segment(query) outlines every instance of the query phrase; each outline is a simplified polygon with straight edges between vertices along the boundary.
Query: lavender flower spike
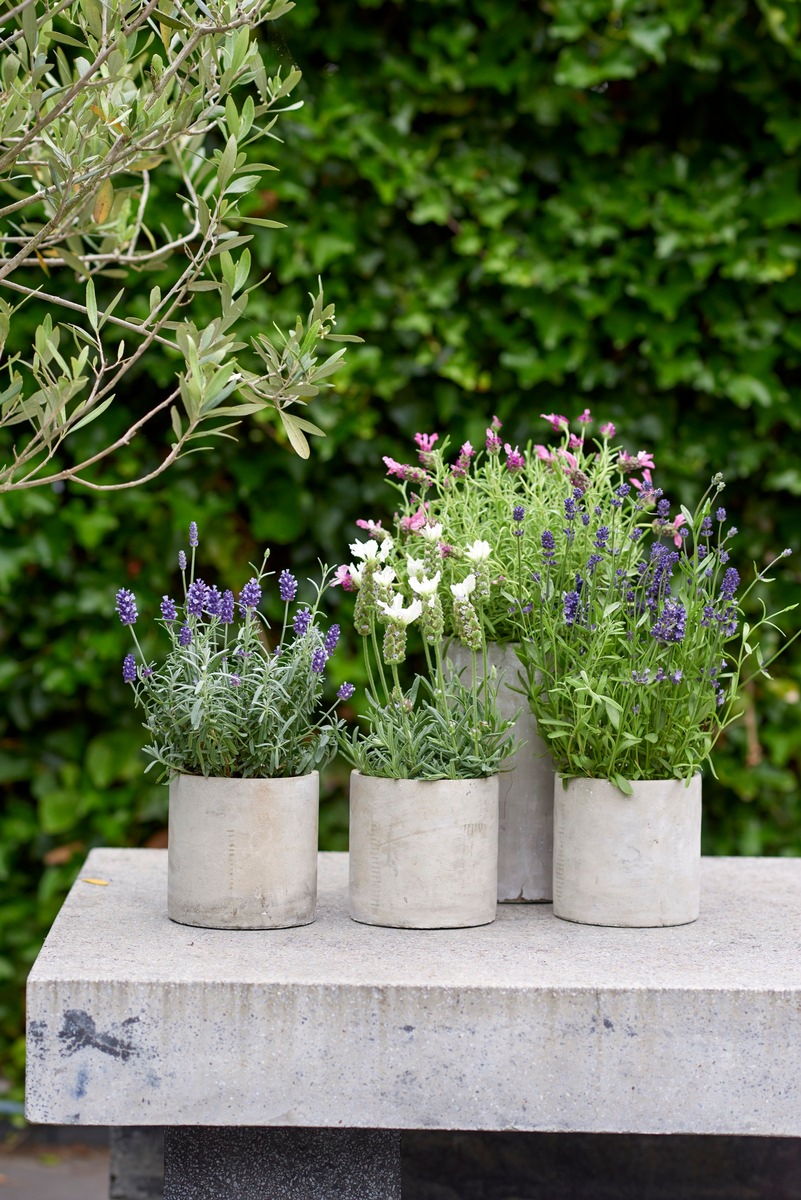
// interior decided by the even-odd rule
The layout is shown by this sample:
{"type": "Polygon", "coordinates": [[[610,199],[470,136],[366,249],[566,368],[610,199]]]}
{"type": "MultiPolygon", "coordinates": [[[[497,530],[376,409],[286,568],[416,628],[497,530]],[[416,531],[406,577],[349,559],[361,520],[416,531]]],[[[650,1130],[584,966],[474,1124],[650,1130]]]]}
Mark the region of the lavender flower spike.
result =
{"type": "Polygon", "coordinates": [[[340,635],[340,626],[337,624],[333,624],[326,635],[324,642],[324,648],[326,655],[330,657],[335,651],[340,635]]]}
{"type": "Polygon", "coordinates": [[[317,648],[312,655],[312,671],[318,674],[322,673],[325,667],[327,656],[325,650],[322,648],[317,648]]]}
{"type": "Polygon", "coordinates": [[[305,635],[311,622],[311,613],[309,609],[305,608],[296,613],[293,622],[293,629],[296,635],[302,636],[305,635]]]}
{"type": "Polygon", "coordinates": [[[250,609],[254,609],[258,606],[262,594],[262,590],[257,579],[253,576],[244,586],[240,592],[239,601],[241,611],[243,615],[250,609]]]}
{"type": "Polygon", "coordinates": [[[219,617],[221,612],[222,597],[216,585],[206,589],[205,605],[208,615],[219,617]]]}
{"type": "Polygon", "coordinates": [[[220,614],[220,620],[222,624],[232,624],[234,619],[234,597],[231,589],[226,589],[223,594],[221,603],[220,614]]]}
{"type": "Polygon", "coordinates": [[[160,609],[162,617],[166,622],[172,622],[176,620],[177,616],[177,610],[174,602],[169,596],[164,595],[161,602],[160,609]]]}
{"type": "Polygon", "coordinates": [[[208,588],[202,579],[196,579],[189,587],[187,591],[187,600],[186,607],[189,614],[195,616],[201,616],[206,603],[208,588]]]}
{"type": "Polygon", "coordinates": [[[280,599],[286,603],[293,601],[296,597],[298,585],[297,580],[288,570],[283,570],[279,577],[279,591],[280,599]]]}
{"type": "Polygon", "coordinates": [[[198,528],[196,522],[192,521],[189,526],[189,541],[190,547],[195,548],[199,545],[198,533],[198,528]]]}
{"type": "Polygon", "coordinates": [[[344,701],[351,699],[355,692],[355,686],[345,681],[340,687],[337,692],[337,696],[344,701]]]}
{"type": "Polygon", "coordinates": [[[129,683],[135,682],[137,677],[137,671],[135,659],[133,653],[128,653],[123,660],[123,668],[122,672],[124,682],[129,683]]]}
{"type": "Polygon", "coordinates": [[[185,552],[181,549],[178,553],[178,565],[180,570],[183,571],[187,568],[187,560],[185,552]]]}
{"type": "Polygon", "coordinates": [[[125,626],[135,624],[138,615],[135,596],[133,592],[122,587],[116,594],[116,610],[120,618],[121,623],[125,626]]]}
{"type": "Polygon", "coordinates": [[[188,647],[192,641],[192,632],[188,625],[183,625],[179,634],[179,645],[182,647],[188,647]]]}

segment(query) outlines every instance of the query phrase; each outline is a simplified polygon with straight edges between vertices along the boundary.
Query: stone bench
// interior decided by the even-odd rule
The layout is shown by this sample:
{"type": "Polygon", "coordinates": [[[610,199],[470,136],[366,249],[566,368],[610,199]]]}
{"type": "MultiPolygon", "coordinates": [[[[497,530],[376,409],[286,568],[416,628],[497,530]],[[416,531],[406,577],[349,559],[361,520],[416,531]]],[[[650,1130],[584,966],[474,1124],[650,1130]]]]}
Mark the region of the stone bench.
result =
{"type": "Polygon", "coordinates": [[[414,932],[359,926],[347,917],[347,855],[320,855],[318,920],[311,926],[281,931],[232,933],[177,926],[166,917],[166,852],[153,850],[94,850],[67,900],[29,977],[27,1116],[40,1123],[167,1127],[165,1200],[234,1200],[267,1196],[384,1199],[400,1196],[398,1130],[480,1130],[801,1136],[801,859],[706,859],[703,864],[702,915],[695,925],[661,930],[598,929],[557,921],[547,905],[502,905],[495,924],[473,930],[414,932]]]}

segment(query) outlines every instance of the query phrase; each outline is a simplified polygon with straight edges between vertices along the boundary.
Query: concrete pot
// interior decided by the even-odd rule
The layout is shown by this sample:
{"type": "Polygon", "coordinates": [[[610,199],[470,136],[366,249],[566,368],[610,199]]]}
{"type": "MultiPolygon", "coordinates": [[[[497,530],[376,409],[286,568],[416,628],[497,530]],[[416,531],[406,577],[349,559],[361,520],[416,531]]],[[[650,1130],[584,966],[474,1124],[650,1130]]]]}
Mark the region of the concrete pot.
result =
{"type": "MultiPolygon", "coordinates": [[[[523,744],[516,754],[504,764],[505,769],[499,776],[500,814],[498,878],[498,902],[547,902],[552,899],[554,766],[545,743],[538,733],[535,717],[529,711],[525,695],[511,689],[520,687],[518,676],[522,668],[512,645],[491,643],[487,646],[489,665],[495,667],[501,680],[498,693],[499,710],[507,718],[522,708],[514,729],[517,740],[523,744]]],[[[446,656],[459,669],[471,670],[471,653],[458,643],[451,643],[446,656]]],[[[478,656],[479,671],[483,670],[482,658],[478,656]]]]}
{"type": "Polygon", "coordinates": [[[368,777],[352,771],[350,791],[350,916],[366,924],[418,929],[470,927],[493,922],[496,913],[498,822],[498,776],[483,779],[420,781],[368,777]]]}
{"type": "Polygon", "coordinates": [[[170,782],[168,872],[168,914],[171,920],[187,925],[229,929],[266,929],[306,925],[314,920],[316,901],[319,787],[318,772],[299,777],[235,779],[180,775],[170,782]]]}
{"type": "Polygon", "coordinates": [[[555,785],[554,914],[565,920],[602,926],[647,927],[682,925],[696,920],[699,913],[701,804],[701,778],[698,774],[687,788],[682,780],[633,781],[634,794],[627,798],[610,781],[586,778],[568,779],[566,790],[559,775],[555,785]]]}

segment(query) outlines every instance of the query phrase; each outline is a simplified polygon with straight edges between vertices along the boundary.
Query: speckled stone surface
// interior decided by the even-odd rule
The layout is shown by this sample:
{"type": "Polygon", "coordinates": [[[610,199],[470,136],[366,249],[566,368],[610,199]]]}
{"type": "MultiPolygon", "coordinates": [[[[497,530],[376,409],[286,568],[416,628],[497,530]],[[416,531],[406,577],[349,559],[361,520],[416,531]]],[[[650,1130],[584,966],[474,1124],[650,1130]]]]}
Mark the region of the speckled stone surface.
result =
{"type": "Polygon", "coordinates": [[[36,1123],[328,1126],[801,1136],[801,859],[710,859],[703,862],[701,916],[692,926],[647,930],[586,927],[556,920],[549,906],[500,906],[495,924],[471,930],[411,931],[361,926],[346,917],[347,855],[320,856],[318,920],[298,929],[244,932],[191,929],[171,923],[166,916],[166,851],[94,850],[81,877],[108,879],[108,887],[77,881],[29,978],[27,1116],[36,1123]]]}
{"type": "Polygon", "coordinates": [[[400,1134],[386,1130],[176,1128],[165,1131],[165,1154],[164,1200],[348,1200],[401,1200],[400,1134]]]}

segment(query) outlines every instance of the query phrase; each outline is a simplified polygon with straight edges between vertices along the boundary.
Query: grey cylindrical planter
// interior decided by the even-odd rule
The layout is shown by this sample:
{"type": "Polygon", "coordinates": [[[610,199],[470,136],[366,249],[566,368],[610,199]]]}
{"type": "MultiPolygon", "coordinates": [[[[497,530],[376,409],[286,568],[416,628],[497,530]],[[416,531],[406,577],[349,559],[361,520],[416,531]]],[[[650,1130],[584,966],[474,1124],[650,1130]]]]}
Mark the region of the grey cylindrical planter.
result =
{"type": "Polygon", "coordinates": [[[173,921],[194,926],[231,929],[261,929],[291,927],[310,923],[314,918],[316,902],[319,785],[318,772],[299,777],[232,779],[183,775],[175,777],[170,783],[168,869],[168,915],[173,921]]]}
{"type": "MultiPolygon", "coordinates": [[[[529,710],[526,695],[511,689],[521,687],[518,677],[522,668],[512,645],[491,643],[487,646],[489,665],[495,667],[501,680],[498,693],[499,710],[508,718],[521,708],[513,733],[522,746],[505,764],[499,778],[500,812],[498,880],[498,902],[546,902],[552,899],[553,858],[553,822],[554,766],[546,745],[537,732],[536,720],[529,710]]],[[[471,653],[458,643],[451,643],[447,655],[457,668],[471,669],[471,653]]],[[[483,670],[482,656],[478,657],[479,671],[483,670]]]]}
{"type": "Polygon", "coordinates": [[[682,780],[633,781],[633,796],[626,796],[610,781],[585,778],[569,779],[566,790],[559,776],[555,785],[554,915],[570,921],[604,926],[647,927],[682,925],[696,920],[699,913],[700,874],[701,778],[698,774],[687,787],[682,780]]]}
{"type": "Polygon", "coordinates": [[[418,929],[470,927],[490,923],[495,919],[497,886],[498,778],[422,781],[367,777],[354,770],[351,775],[350,798],[350,915],[356,920],[367,924],[418,929]]]}

